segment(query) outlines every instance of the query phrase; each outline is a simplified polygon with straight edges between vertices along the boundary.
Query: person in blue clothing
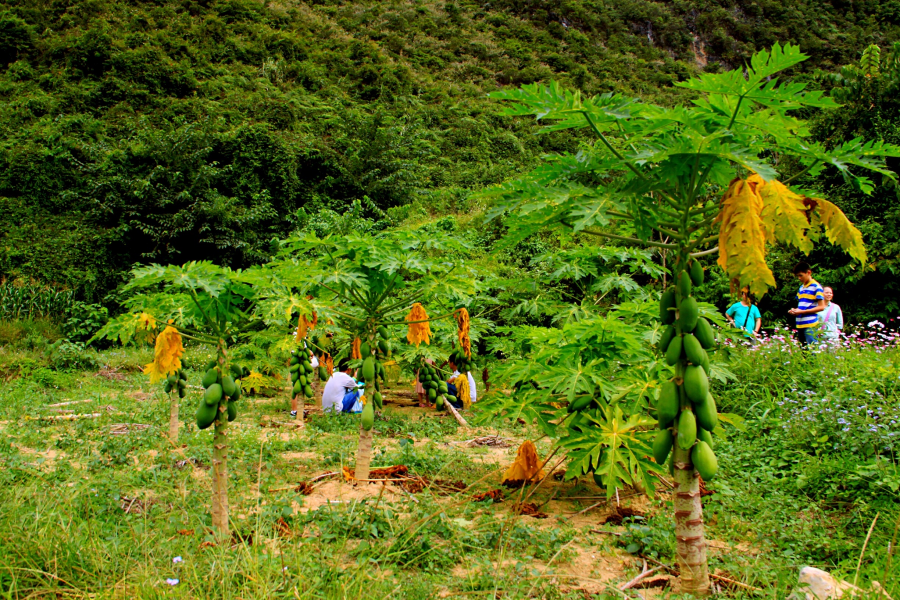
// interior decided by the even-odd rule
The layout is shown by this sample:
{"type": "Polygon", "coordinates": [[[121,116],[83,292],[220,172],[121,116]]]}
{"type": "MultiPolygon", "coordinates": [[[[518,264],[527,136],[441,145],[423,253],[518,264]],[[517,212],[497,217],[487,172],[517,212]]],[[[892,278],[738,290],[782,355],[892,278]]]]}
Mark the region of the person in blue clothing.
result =
{"type": "Polygon", "coordinates": [[[746,286],[741,291],[741,301],[735,303],[726,310],[726,317],[732,326],[736,326],[744,330],[744,334],[750,341],[755,342],[761,327],[761,315],[755,303],[755,299],[746,286]]]}

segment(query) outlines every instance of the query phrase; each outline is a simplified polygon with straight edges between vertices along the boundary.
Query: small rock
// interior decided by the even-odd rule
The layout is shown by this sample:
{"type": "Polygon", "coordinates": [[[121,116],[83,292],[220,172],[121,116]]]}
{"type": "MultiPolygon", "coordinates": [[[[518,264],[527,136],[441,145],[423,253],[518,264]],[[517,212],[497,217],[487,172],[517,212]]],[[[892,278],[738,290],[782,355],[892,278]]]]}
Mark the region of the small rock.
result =
{"type": "MultiPolygon", "coordinates": [[[[813,567],[804,567],[800,572],[798,589],[787,600],[829,600],[855,597],[861,589],[845,581],[836,578],[827,572],[813,567]]],[[[892,600],[878,583],[874,581],[872,590],[876,593],[880,592],[885,600],[892,600]]]]}

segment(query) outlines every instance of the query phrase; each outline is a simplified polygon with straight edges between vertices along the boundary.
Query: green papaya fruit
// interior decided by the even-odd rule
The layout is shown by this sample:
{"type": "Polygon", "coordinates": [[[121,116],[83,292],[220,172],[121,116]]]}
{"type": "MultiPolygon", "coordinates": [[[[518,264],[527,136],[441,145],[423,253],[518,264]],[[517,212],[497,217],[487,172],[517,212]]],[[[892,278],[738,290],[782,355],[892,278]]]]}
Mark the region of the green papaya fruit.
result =
{"type": "Polygon", "coordinates": [[[674,289],[671,288],[662,294],[660,301],[660,319],[665,324],[672,324],[675,320],[675,315],[676,295],[674,289]]]}
{"type": "Polygon", "coordinates": [[[694,404],[694,411],[696,415],[698,425],[702,428],[708,431],[712,431],[718,426],[718,416],[716,404],[712,394],[708,393],[702,402],[694,404]]]}
{"type": "Polygon", "coordinates": [[[657,404],[657,417],[661,425],[667,426],[673,422],[679,411],[679,404],[678,389],[676,385],[673,381],[667,381],[662,386],[657,404]]]}
{"type": "Polygon", "coordinates": [[[372,429],[374,425],[374,402],[367,402],[364,407],[362,412],[361,421],[361,425],[364,430],[368,431],[372,429]]]}
{"type": "Polygon", "coordinates": [[[576,399],[569,403],[568,408],[568,412],[572,413],[573,412],[585,410],[590,404],[593,399],[591,396],[583,396],[576,399]]]}
{"type": "Polygon", "coordinates": [[[175,386],[177,384],[179,377],[178,379],[177,373],[173,373],[169,375],[168,374],[167,381],[171,386],[175,386]]]}
{"type": "Polygon", "coordinates": [[[694,286],[699,286],[703,284],[705,279],[705,270],[698,260],[692,260],[690,267],[690,277],[692,282],[694,286]]]}
{"type": "Polygon", "coordinates": [[[442,394],[444,394],[448,393],[448,386],[447,382],[441,380],[438,384],[438,392],[442,394]]]}
{"type": "Polygon", "coordinates": [[[176,387],[180,390],[186,389],[187,385],[187,381],[183,379],[178,379],[177,385],[176,387]]]}
{"type": "Polygon", "coordinates": [[[697,338],[692,334],[685,334],[683,337],[683,350],[688,360],[695,365],[701,365],[706,354],[697,338]]]}
{"type": "Polygon", "coordinates": [[[713,479],[717,472],[718,466],[715,454],[711,447],[701,439],[691,453],[691,462],[702,478],[706,481],[713,479]]]}
{"type": "Polygon", "coordinates": [[[677,439],[679,447],[684,450],[689,450],[693,445],[696,440],[697,434],[697,430],[696,417],[692,411],[687,409],[682,411],[678,418],[677,433],[677,439]]]}
{"type": "Polygon", "coordinates": [[[378,341],[378,347],[381,352],[386,355],[389,351],[390,347],[387,341],[382,339],[378,341]]]}
{"type": "Polygon", "coordinates": [[[679,311],[679,324],[681,325],[682,333],[692,333],[696,327],[699,317],[699,307],[695,298],[691,297],[687,297],[681,303],[679,311]]]}
{"type": "Polygon", "coordinates": [[[367,382],[373,382],[376,376],[375,361],[373,357],[364,354],[366,357],[363,362],[362,369],[362,375],[363,379],[367,382]]]}
{"type": "Polygon", "coordinates": [[[308,384],[303,387],[303,392],[306,397],[312,398],[313,396],[313,391],[312,386],[308,384]]]}
{"type": "Polygon", "coordinates": [[[218,364],[217,360],[213,359],[207,363],[204,369],[206,372],[210,369],[215,368],[218,364]]]}
{"type": "Polygon", "coordinates": [[[242,395],[242,386],[240,381],[236,381],[238,382],[235,382],[236,386],[236,388],[235,392],[231,397],[231,401],[237,401],[242,395]]]}
{"type": "Polygon", "coordinates": [[[701,366],[691,365],[686,368],[684,376],[684,387],[686,395],[691,402],[698,403],[705,401],[709,391],[709,383],[707,375],[701,366]]]}
{"type": "Polygon", "coordinates": [[[298,372],[301,367],[302,366],[299,363],[293,364],[289,367],[289,372],[294,373],[298,372]]]}
{"type": "Polygon", "coordinates": [[[309,380],[305,375],[301,375],[298,377],[298,381],[301,386],[305,386],[309,384],[309,380]]]}
{"type": "Polygon", "coordinates": [[[360,353],[363,358],[369,357],[371,353],[371,348],[370,346],[367,342],[363,342],[360,347],[360,353]]]}
{"type": "Polygon", "coordinates": [[[242,375],[242,370],[240,366],[234,363],[232,363],[229,368],[231,375],[233,379],[240,379],[242,375]]]}
{"type": "Polygon", "coordinates": [[[387,328],[383,326],[379,326],[377,331],[378,331],[379,338],[380,337],[384,340],[388,340],[389,338],[389,332],[387,328]]]}
{"type": "Polygon", "coordinates": [[[173,387],[172,383],[167,379],[164,384],[164,391],[165,393],[169,393],[172,391],[173,387]]]}
{"type": "Polygon", "coordinates": [[[714,347],[715,343],[715,337],[712,327],[706,318],[702,317],[698,319],[694,334],[704,349],[710,349],[714,347]]]}
{"type": "Polygon", "coordinates": [[[303,388],[303,384],[302,384],[298,381],[293,385],[292,390],[292,396],[296,396],[300,394],[302,392],[303,388]]]}
{"type": "Polygon", "coordinates": [[[673,444],[673,435],[670,429],[664,429],[657,432],[653,445],[653,454],[657,464],[663,465],[670,452],[673,444]]]}
{"type": "Polygon", "coordinates": [[[219,405],[218,404],[222,398],[222,387],[219,383],[214,383],[207,388],[204,394],[204,401],[207,406],[219,405]]]}
{"type": "Polygon", "coordinates": [[[435,389],[431,388],[430,387],[427,391],[427,397],[429,401],[434,401],[437,395],[435,389]]]}
{"type": "Polygon", "coordinates": [[[692,290],[692,284],[689,273],[686,271],[682,271],[680,274],[678,284],[679,291],[683,299],[691,296],[692,290]]]}
{"type": "Polygon", "coordinates": [[[381,362],[376,362],[376,374],[378,378],[385,379],[386,377],[386,373],[385,368],[381,362]]]}
{"type": "Polygon", "coordinates": [[[296,373],[291,373],[291,380],[292,384],[297,382],[298,381],[300,376],[295,372],[296,373]]]}
{"type": "Polygon", "coordinates": [[[229,422],[234,421],[237,415],[237,407],[235,402],[229,402],[227,408],[227,419],[229,422]]]}
{"type": "Polygon", "coordinates": [[[186,397],[186,390],[183,388],[179,388],[178,391],[178,395],[180,399],[182,399],[186,397]]]}
{"type": "Polygon", "coordinates": [[[669,366],[674,366],[681,357],[683,344],[681,336],[675,336],[669,344],[668,348],[666,350],[666,361],[669,366]]]}
{"type": "Polygon", "coordinates": [[[195,416],[196,423],[199,429],[203,430],[209,427],[215,420],[218,413],[218,404],[211,405],[201,402],[195,416]]]}
{"type": "Polygon", "coordinates": [[[707,430],[701,427],[698,431],[698,439],[705,442],[713,449],[714,445],[712,434],[707,430]]]}
{"type": "Polygon", "coordinates": [[[309,375],[313,373],[313,369],[310,362],[306,361],[307,362],[302,363],[302,367],[304,374],[309,375]]]}
{"type": "Polygon", "coordinates": [[[206,371],[201,381],[201,385],[205,388],[209,388],[209,387],[217,382],[219,376],[218,371],[215,367],[206,371]]]}
{"type": "Polygon", "coordinates": [[[444,408],[445,400],[444,401],[444,396],[438,396],[435,402],[436,409],[441,410],[444,408]]]}
{"type": "Polygon", "coordinates": [[[187,380],[187,376],[183,368],[178,370],[178,375],[179,379],[185,381],[187,380]]]}
{"type": "Polygon", "coordinates": [[[327,370],[324,366],[319,366],[318,369],[318,376],[321,382],[322,381],[327,381],[328,377],[327,370]]]}
{"type": "Polygon", "coordinates": [[[662,351],[665,351],[676,334],[676,330],[674,325],[669,325],[664,331],[661,336],[658,346],[662,351]]]}
{"type": "Polygon", "coordinates": [[[222,380],[222,384],[221,384],[223,392],[226,396],[231,396],[235,394],[236,386],[234,380],[231,376],[225,376],[222,380]]]}
{"type": "Polygon", "coordinates": [[[298,365],[300,364],[300,360],[298,355],[292,353],[290,357],[289,365],[293,366],[298,365]]]}
{"type": "Polygon", "coordinates": [[[445,398],[448,403],[455,403],[458,401],[457,400],[456,396],[449,394],[445,394],[445,398]]]}
{"type": "Polygon", "coordinates": [[[700,366],[701,366],[708,377],[710,376],[710,360],[708,354],[704,350],[703,361],[700,366]]]}
{"type": "Polygon", "coordinates": [[[372,395],[376,408],[381,409],[383,408],[383,397],[381,393],[377,391],[372,395]]]}

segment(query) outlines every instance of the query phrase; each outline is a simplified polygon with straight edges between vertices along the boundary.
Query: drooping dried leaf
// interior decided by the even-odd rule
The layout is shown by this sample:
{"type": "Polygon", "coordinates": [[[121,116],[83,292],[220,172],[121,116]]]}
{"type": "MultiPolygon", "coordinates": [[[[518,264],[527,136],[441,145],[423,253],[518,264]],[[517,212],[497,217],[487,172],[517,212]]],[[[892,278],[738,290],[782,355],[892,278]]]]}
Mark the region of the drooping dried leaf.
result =
{"type": "Polygon", "coordinates": [[[470,386],[469,385],[467,373],[462,373],[453,381],[457,389],[457,398],[463,402],[464,409],[469,409],[471,406],[470,386]]]}
{"type": "Polygon", "coordinates": [[[305,315],[301,314],[298,319],[298,325],[295,334],[295,340],[298,344],[307,337],[309,325],[305,315]]]}
{"type": "Polygon", "coordinates": [[[768,243],[779,242],[789,244],[807,254],[812,250],[813,245],[806,232],[811,228],[807,214],[807,208],[804,202],[804,198],[788,189],[784,184],[776,180],[765,182],[757,175],[753,175],[747,181],[759,180],[760,184],[759,191],[763,204],[761,216],[768,243]]]}
{"type": "Polygon", "coordinates": [[[849,221],[844,213],[834,204],[824,199],[816,198],[814,199],[806,199],[808,205],[812,205],[812,227],[824,227],[826,238],[833,244],[839,245],[843,250],[864,264],[868,258],[861,232],[849,221]]]}
{"type": "Polygon", "coordinates": [[[407,341],[417,347],[423,342],[430,345],[431,332],[427,314],[421,303],[415,303],[405,318],[408,323],[407,341]]]}
{"type": "Polygon", "coordinates": [[[362,359],[361,350],[361,339],[357,336],[352,343],[351,350],[351,359],[362,359]]]}
{"type": "Polygon", "coordinates": [[[775,279],[765,260],[766,233],[761,216],[763,201],[758,192],[760,181],[748,181],[735,179],[731,183],[722,200],[722,208],[716,220],[720,223],[718,263],[730,278],[748,286],[753,293],[761,296],[771,287],[775,286],[775,279]]]}
{"type": "Polygon", "coordinates": [[[181,336],[173,326],[168,326],[157,336],[154,354],[154,360],[144,368],[144,373],[150,376],[151,383],[156,383],[181,368],[180,358],[184,352],[181,336]]]}
{"type": "Polygon", "coordinates": [[[543,473],[540,468],[541,464],[535,447],[532,441],[526,439],[519,447],[515,461],[504,474],[502,485],[513,482],[535,482],[543,478],[543,473]]]}
{"type": "Polygon", "coordinates": [[[471,358],[471,344],[469,332],[470,332],[470,321],[469,314],[466,308],[463,307],[457,310],[454,314],[458,327],[458,339],[461,349],[463,350],[467,357],[471,358]]]}

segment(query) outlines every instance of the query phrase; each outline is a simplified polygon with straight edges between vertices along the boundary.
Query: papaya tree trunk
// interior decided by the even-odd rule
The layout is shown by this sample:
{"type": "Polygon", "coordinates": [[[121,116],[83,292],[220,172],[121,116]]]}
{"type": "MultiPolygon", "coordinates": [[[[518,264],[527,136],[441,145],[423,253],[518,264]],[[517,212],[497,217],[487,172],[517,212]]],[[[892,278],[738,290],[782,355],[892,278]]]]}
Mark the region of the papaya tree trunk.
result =
{"type": "Polygon", "coordinates": [[[303,428],[305,425],[304,419],[305,399],[305,395],[302,393],[296,396],[297,402],[297,408],[295,418],[295,424],[299,427],[303,428]]]}
{"type": "Polygon", "coordinates": [[[360,431],[355,471],[354,477],[357,479],[369,479],[370,467],[372,455],[373,435],[372,430],[367,431],[361,426],[360,431]]]}
{"type": "MultiPolygon", "coordinates": [[[[227,401],[220,402],[218,409],[219,413],[215,421],[213,444],[212,472],[213,480],[212,517],[213,527],[220,538],[227,538],[229,531],[229,510],[227,484],[227,432],[228,426],[227,401]]],[[[226,350],[225,340],[220,340],[217,348],[219,368],[225,373],[226,350]]]]}
{"type": "Polygon", "coordinates": [[[710,588],[700,492],[699,477],[690,461],[690,451],[681,449],[676,443],[674,448],[675,494],[674,504],[675,516],[676,551],[680,572],[681,591],[698,596],[707,596],[710,588]]]}
{"type": "Polygon", "coordinates": [[[177,443],[180,423],[179,420],[179,411],[180,399],[177,392],[169,394],[170,398],[168,436],[172,443],[177,443]]]}
{"type": "MultiPolygon", "coordinates": [[[[680,589],[682,593],[688,593],[696,597],[703,597],[709,595],[710,588],[699,481],[699,476],[696,472],[692,463],[690,449],[683,449],[679,443],[678,428],[679,418],[674,425],[676,442],[672,445],[675,488],[674,508],[676,541],[676,556],[680,571],[680,589]]],[[[676,380],[678,384],[680,409],[679,414],[693,410],[692,404],[685,391],[684,376],[688,363],[683,356],[676,363],[676,380]]],[[[672,281],[677,283],[686,265],[688,257],[686,252],[682,252],[677,259],[672,281]]],[[[683,298],[680,288],[676,287],[676,331],[679,336],[683,334],[680,316],[680,309],[683,298]]]]}

